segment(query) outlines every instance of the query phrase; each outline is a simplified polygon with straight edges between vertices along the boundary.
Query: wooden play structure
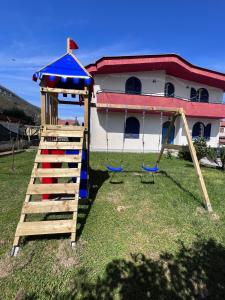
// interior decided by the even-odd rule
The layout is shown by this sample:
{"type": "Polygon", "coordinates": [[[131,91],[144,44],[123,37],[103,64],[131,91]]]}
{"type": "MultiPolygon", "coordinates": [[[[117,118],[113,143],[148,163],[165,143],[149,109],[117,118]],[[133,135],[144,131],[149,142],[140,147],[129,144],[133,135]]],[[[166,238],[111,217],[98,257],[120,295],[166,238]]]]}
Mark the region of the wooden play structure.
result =
{"type": "Polygon", "coordinates": [[[92,80],[91,76],[85,69],[74,55],[70,46],[71,40],[67,39],[67,53],[51,64],[43,68],[34,74],[33,78],[35,81],[40,80],[41,105],[41,136],[39,145],[25,199],[22,209],[20,219],[16,231],[11,255],[16,255],[19,249],[19,240],[24,236],[43,235],[68,233],[71,237],[71,245],[75,246],[77,220],[78,202],[79,198],[84,199],[88,197],[89,142],[90,104],[90,97],[92,89],[92,80]],[[64,125],[57,125],[58,121],[58,106],[66,104],[84,106],[84,122],[82,126],[64,125]],[[52,215],[56,216],[55,220],[47,217],[52,215]],[[67,96],[72,99],[66,100],[67,96]]]}
{"type": "MultiPolygon", "coordinates": [[[[33,78],[35,81],[40,80],[41,105],[41,135],[40,142],[31,176],[21,214],[19,222],[17,226],[11,254],[15,256],[18,252],[20,239],[24,236],[32,236],[58,234],[70,234],[71,240],[71,245],[75,246],[77,225],[78,200],[88,198],[89,149],[90,135],[90,106],[93,83],[91,76],[85,69],[71,51],[71,40],[67,39],[67,53],[57,60],[43,68],[34,74],[33,78]],[[58,125],[58,106],[67,104],[80,105],[84,107],[84,122],[82,126],[64,125],[58,125]],[[67,100],[67,96],[71,97],[67,100]]],[[[191,154],[196,173],[200,186],[205,206],[210,213],[212,209],[207,191],[193,144],[184,110],[181,108],[171,108],[147,106],[143,109],[147,113],[165,113],[171,116],[171,121],[163,144],[157,159],[156,164],[152,169],[144,165],[143,171],[154,172],[158,171],[160,160],[165,149],[172,148],[178,149],[179,146],[169,144],[168,142],[175,120],[179,117],[182,119],[189,149],[191,154]]],[[[97,103],[96,105],[99,109],[106,110],[124,110],[136,112],[142,112],[143,106],[97,103]]],[[[110,166],[108,166],[109,171],[118,171],[115,167],[110,170],[110,166]]]]}

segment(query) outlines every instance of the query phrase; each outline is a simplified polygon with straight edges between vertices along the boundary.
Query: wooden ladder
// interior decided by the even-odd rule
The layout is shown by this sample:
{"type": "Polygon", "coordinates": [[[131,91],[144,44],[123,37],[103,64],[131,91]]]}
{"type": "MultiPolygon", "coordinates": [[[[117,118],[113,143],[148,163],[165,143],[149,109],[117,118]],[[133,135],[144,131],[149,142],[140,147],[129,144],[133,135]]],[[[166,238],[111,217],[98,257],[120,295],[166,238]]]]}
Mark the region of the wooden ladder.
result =
{"type": "Polygon", "coordinates": [[[35,235],[58,234],[71,233],[71,245],[75,246],[77,217],[79,194],[80,179],[82,159],[82,151],[84,143],[84,127],[80,126],[74,126],[46,125],[43,129],[29,184],[27,190],[25,200],[23,205],[19,222],[17,226],[11,255],[17,255],[19,248],[19,242],[21,237],[35,235]],[[64,217],[64,219],[47,221],[46,220],[32,221],[27,221],[28,216],[32,214],[48,214],[51,213],[69,213],[71,217],[70,219],[64,217]],[[66,155],[63,151],[59,154],[51,154],[55,150],[79,150],[66,155]],[[44,183],[42,178],[55,178],[56,183],[44,183]],[[42,168],[42,163],[52,163],[51,168],[42,168]],[[43,201],[42,197],[47,194],[48,199],[43,201]],[[69,182],[72,178],[76,178],[75,182],[69,182]],[[70,169],[68,163],[74,163],[70,169]],[[60,182],[63,180],[67,182],[60,182]],[[47,152],[49,154],[43,154],[47,152]]]}

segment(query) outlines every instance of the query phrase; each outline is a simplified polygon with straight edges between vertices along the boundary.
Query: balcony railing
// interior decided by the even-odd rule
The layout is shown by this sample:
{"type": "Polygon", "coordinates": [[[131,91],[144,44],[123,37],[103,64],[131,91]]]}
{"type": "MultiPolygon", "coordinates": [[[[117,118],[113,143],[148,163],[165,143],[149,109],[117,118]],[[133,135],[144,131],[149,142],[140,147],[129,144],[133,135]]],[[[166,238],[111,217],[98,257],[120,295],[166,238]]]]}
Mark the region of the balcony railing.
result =
{"type": "Polygon", "coordinates": [[[183,96],[180,96],[175,94],[172,96],[166,96],[164,92],[162,93],[150,93],[152,92],[146,93],[126,93],[125,91],[117,90],[102,89],[97,91],[97,95],[99,93],[110,93],[125,94],[132,95],[151,96],[160,97],[173,98],[190,102],[204,103],[221,104],[225,104],[224,102],[218,101],[210,101],[210,98],[207,102],[196,100],[192,100],[191,98],[187,98],[183,96]]]}

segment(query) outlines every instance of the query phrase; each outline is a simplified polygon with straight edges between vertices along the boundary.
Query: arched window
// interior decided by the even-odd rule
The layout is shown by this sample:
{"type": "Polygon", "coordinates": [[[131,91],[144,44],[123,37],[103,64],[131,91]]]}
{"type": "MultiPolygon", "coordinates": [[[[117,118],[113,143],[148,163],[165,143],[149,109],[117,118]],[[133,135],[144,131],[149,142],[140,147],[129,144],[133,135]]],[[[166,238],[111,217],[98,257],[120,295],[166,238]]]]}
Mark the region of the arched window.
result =
{"type": "Polygon", "coordinates": [[[200,88],[197,92],[197,101],[200,102],[208,102],[209,100],[209,95],[208,91],[204,88],[200,88]]]}
{"type": "Polygon", "coordinates": [[[173,84],[169,82],[168,81],[165,85],[164,92],[165,97],[174,97],[175,92],[175,88],[173,84]]]}
{"type": "Polygon", "coordinates": [[[131,77],[127,79],[125,86],[125,92],[129,94],[141,94],[142,86],[141,81],[136,77],[131,77]]]}
{"type": "MultiPolygon", "coordinates": [[[[170,125],[170,121],[167,121],[163,123],[162,130],[162,144],[164,143],[167,133],[168,129],[170,125]]],[[[175,127],[174,125],[170,134],[169,141],[168,139],[168,144],[172,144],[174,143],[175,131],[175,127]]]]}
{"type": "Polygon", "coordinates": [[[139,137],[140,129],[140,124],[138,119],[134,117],[129,117],[126,119],[125,130],[125,138],[136,139],[140,138],[139,137]]]}
{"type": "Polygon", "coordinates": [[[196,102],[197,98],[197,93],[196,89],[192,87],[190,91],[190,100],[194,102],[196,102]]]}
{"type": "Polygon", "coordinates": [[[211,124],[210,123],[206,125],[204,129],[204,138],[207,140],[209,140],[211,135],[211,124]]]}
{"type": "Polygon", "coordinates": [[[204,137],[205,127],[203,123],[201,122],[197,122],[193,125],[192,134],[192,138],[194,139],[200,137],[204,137]]]}

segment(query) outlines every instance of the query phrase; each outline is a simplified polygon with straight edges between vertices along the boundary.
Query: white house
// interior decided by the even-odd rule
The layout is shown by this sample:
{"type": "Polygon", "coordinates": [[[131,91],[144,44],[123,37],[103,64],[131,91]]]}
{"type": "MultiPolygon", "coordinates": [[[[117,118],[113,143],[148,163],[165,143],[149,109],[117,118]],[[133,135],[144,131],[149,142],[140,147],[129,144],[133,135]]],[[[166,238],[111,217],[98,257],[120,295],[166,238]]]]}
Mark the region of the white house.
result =
{"type": "MultiPolygon", "coordinates": [[[[199,136],[204,136],[210,146],[215,147],[219,146],[219,134],[220,120],[225,117],[225,106],[222,101],[225,88],[225,74],[195,66],[191,64],[176,54],[166,54],[164,55],[126,56],[118,57],[104,57],[86,67],[94,79],[94,87],[91,111],[91,150],[96,151],[105,151],[107,147],[106,132],[108,132],[108,151],[121,151],[124,146],[124,151],[142,152],[142,136],[144,128],[145,151],[156,152],[160,150],[160,146],[168,128],[171,115],[153,112],[145,113],[145,106],[151,106],[173,108],[183,108],[187,117],[193,139],[199,136]],[[117,109],[117,104],[130,105],[137,105],[144,108],[138,111],[123,109],[117,109]]],[[[187,145],[182,122],[178,118],[169,142],[178,145],[187,145]]]]}

